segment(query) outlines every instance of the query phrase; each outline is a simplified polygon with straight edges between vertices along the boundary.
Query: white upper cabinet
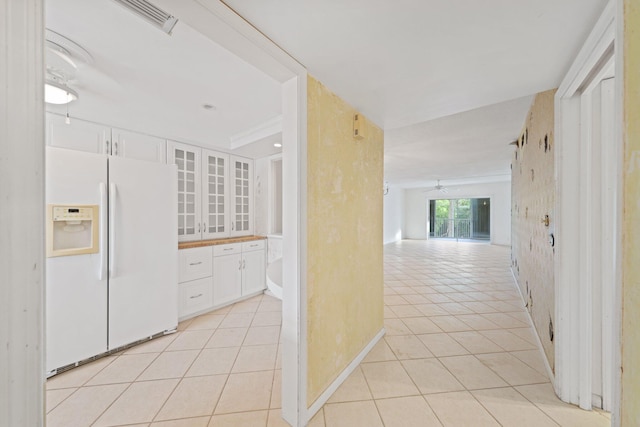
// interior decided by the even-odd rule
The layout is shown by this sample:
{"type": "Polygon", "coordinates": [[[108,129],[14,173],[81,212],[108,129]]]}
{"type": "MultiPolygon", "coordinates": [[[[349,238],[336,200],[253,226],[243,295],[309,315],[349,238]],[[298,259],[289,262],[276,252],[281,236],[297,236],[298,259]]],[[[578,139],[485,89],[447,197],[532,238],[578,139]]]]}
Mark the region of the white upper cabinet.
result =
{"type": "Polygon", "coordinates": [[[202,238],[201,211],[201,199],[200,176],[201,159],[200,161],[201,150],[198,148],[172,141],[168,141],[168,146],[169,164],[177,164],[178,174],[178,241],[200,240],[202,238]]]}
{"type": "Polygon", "coordinates": [[[203,228],[202,239],[212,239],[225,237],[229,236],[230,225],[229,224],[229,199],[228,201],[229,187],[228,179],[229,173],[229,156],[225,154],[203,149],[202,152],[202,214],[203,228]]]}
{"type": "Polygon", "coordinates": [[[115,156],[135,159],[160,163],[166,163],[166,140],[161,138],[124,130],[113,128],[112,133],[111,154],[115,156]]]}
{"type": "Polygon", "coordinates": [[[232,156],[222,153],[168,140],[168,162],[178,165],[178,235],[179,241],[201,240],[250,235],[253,231],[253,160],[245,158],[232,156]]]}
{"type": "Polygon", "coordinates": [[[253,233],[253,161],[242,157],[230,156],[231,168],[231,202],[232,206],[231,223],[231,236],[249,235],[253,233]]]}
{"type": "Polygon", "coordinates": [[[73,118],[69,124],[65,123],[65,117],[47,113],[46,116],[46,139],[47,145],[62,148],[99,154],[108,154],[110,149],[111,128],[106,126],[73,118]]]}
{"type": "Polygon", "coordinates": [[[68,124],[63,116],[47,113],[46,118],[46,135],[47,145],[56,147],[133,159],[162,163],[166,163],[166,140],[161,138],[115,128],[78,119],[72,118],[68,124]]]}

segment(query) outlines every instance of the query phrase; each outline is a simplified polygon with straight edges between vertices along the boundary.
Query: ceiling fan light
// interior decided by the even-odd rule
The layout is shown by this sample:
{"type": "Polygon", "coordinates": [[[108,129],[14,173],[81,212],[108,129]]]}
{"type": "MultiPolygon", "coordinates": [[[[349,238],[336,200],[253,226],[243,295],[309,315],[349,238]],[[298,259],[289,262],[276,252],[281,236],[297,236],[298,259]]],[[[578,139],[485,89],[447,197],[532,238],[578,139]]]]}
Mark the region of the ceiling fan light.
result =
{"type": "Polygon", "coordinates": [[[59,105],[68,103],[78,99],[78,94],[73,90],[67,86],[50,80],[45,81],[45,102],[51,104],[57,104],[59,105]]]}

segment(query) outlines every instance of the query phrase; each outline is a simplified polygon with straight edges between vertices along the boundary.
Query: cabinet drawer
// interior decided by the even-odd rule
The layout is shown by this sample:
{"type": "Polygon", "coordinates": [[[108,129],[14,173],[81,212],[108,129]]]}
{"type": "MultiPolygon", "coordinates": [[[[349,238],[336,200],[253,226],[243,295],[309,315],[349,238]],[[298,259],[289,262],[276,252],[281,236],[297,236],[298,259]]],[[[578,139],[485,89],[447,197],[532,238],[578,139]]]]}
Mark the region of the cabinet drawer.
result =
{"type": "Polygon", "coordinates": [[[210,247],[203,247],[201,248],[184,249],[179,251],[179,281],[180,283],[194,280],[212,276],[212,252],[210,247]]]}
{"type": "Polygon", "coordinates": [[[213,306],[212,276],[207,278],[200,279],[185,283],[179,284],[180,288],[179,317],[182,318],[196,312],[208,309],[213,306]]]}
{"type": "Polygon", "coordinates": [[[257,240],[255,241],[251,241],[242,243],[242,251],[245,252],[260,250],[263,250],[265,247],[265,240],[257,240]]]}
{"type": "Polygon", "coordinates": [[[242,252],[242,243],[235,243],[233,244],[219,245],[213,246],[213,256],[217,256],[228,255],[242,252]]]}

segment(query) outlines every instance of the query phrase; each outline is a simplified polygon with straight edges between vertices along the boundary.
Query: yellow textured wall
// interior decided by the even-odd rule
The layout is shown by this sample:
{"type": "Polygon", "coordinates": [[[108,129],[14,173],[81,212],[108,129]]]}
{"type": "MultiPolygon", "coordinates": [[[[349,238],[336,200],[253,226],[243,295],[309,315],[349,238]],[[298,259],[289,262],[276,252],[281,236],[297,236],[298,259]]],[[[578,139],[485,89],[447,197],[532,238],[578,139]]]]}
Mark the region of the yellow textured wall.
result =
{"type": "Polygon", "coordinates": [[[308,241],[307,253],[308,353],[308,378],[307,393],[309,407],[383,327],[383,248],[382,244],[383,216],[383,131],[365,118],[365,139],[357,140],[352,137],[354,109],[312,77],[308,77],[307,195],[308,211],[307,223],[308,241]]]}
{"type": "Polygon", "coordinates": [[[512,159],[512,268],[526,303],[550,366],[554,369],[554,345],[549,331],[553,329],[555,313],[554,280],[554,249],[549,243],[550,229],[541,222],[543,215],[549,215],[552,222],[555,199],[554,149],[554,101],[555,89],[536,95],[528,115],[512,159]]]}
{"type": "Polygon", "coordinates": [[[622,366],[621,427],[640,427],[640,268],[639,264],[640,256],[640,3],[636,0],[624,0],[624,89],[623,124],[625,155],[623,196],[624,200],[623,239],[623,268],[622,353],[622,366]]]}

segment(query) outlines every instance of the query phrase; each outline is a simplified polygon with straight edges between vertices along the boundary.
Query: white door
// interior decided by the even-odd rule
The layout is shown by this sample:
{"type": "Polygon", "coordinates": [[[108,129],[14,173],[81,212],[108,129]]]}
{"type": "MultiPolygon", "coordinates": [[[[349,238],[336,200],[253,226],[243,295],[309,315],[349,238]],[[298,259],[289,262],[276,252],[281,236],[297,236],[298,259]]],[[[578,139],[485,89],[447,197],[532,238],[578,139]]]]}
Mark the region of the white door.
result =
{"type": "Polygon", "coordinates": [[[129,131],[114,128],[112,131],[112,148],[111,155],[116,156],[160,163],[166,163],[166,140],[161,138],[129,131]]]}
{"type": "Polygon", "coordinates": [[[218,256],[214,257],[213,305],[217,306],[235,300],[242,295],[241,287],[242,279],[242,254],[231,254],[233,255],[218,256]]]}
{"type": "Polygon", "coordinates": [[[100,206],[100,253],[47,258],[46,269],[46,367],[47,372],[107,351],[107,306],[106,247],[106,209],[107,159],[102,155],[92,154],[83,152],[47,147],[46,152],[46,176],[45,180],[47,204],[83,204],[100,206]]]}
{"type": "Polygon", "coordinates": [[[109,235],[110,239],[109,264],[109,348],[113,349],[160,332],[173,329],[177,326],[177,263],[178,255],[176,229],[177,209],[175,196],[177,179],[175,166],[114,157],[109,157],[110,192],[109,197],[109,235]]]}
{"type": "Polygon", "coordinates": [[[109,127],[77,119],[72,119],[69,124],[65,123],[65,117],[49,113],[46,113],[46,137],[47,145],[62,148],[99,154],[108,154],[110,150],[110,142],[111,130],[109,127]]]}
{"type": "Polygon", "coordinates": [[[168,141],[168,146],[169,156],[168,163],[177,165],[178,174],[177,181],[178,185],[176,191],[178,199],[178,223],[177,228],[179,241],[201,240],[201,189],[200,161],[201,149],[172,141],[168,141]]]}
{"type": "Polygon", "coordinates": [[[229,236],[229,228],[228,180],[229,156],[224,154],[208,150],[202,150],[202,205],[203,239],[211,239],[225,237],[229,236]]]}
{"type": "Polygon", "coordinates": [[[245,158],[232,156],[230,159],[231,163],[231,177],[232,194],[231,205],[233,210],[231,220],[231,236],[250,235],[253,231],[253,161],[245,158]]]}
{"type": "Polygon", "coordinates": [[[242,295],[246,295],[261,291],[265,289],[266,272],[265,267],[265,254],[264,250],[248,252],[243,253],[243,266],[242,289],[242,295]]]}

